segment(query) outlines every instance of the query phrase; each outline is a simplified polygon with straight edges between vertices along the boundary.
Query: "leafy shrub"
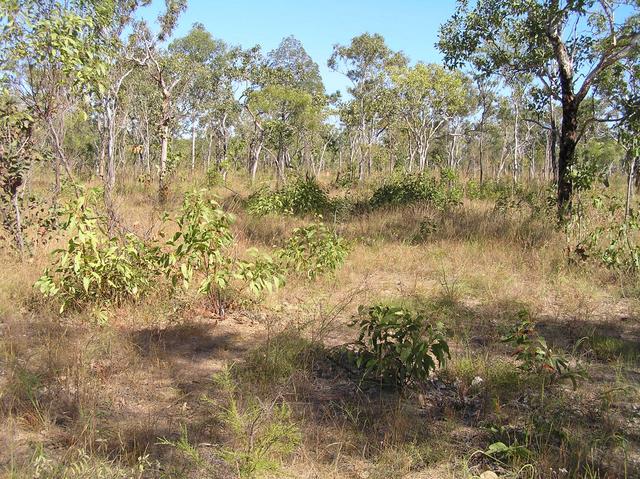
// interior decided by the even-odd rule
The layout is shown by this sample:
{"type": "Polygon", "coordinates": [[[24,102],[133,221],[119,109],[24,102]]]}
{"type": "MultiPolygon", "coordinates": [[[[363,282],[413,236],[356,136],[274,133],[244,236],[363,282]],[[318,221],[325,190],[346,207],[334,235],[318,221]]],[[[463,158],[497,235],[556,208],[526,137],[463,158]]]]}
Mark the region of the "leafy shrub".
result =
{"type": "Polygon", "coordinates": [[[66,248],[54,250],[56,259],[53,270],[47,268],[35,285],[43,295],[56,298],[61,302],[60,313],[71,306],[76,308],[90,303],[97,304],[119,303],[126,299],[135,299],[152,288],[154,284],[153,277],[159,270],[157,262],[157,249],[148,246],[134,235],[130,234],[121,239],[109,237],[105,228],[105,219],[100,216],[95,209],[97,190],[90,190],[70,203],[65,212],[67,218],[63,228],[72,232],[66,248]]]}
{"type": "Polygon", "coordinates": [[[272,191],[265,188],[259,190],[250,196],[248,200],[247,208],[250,213],[257,216],[262,216],[275,213],[283,213],[303,216],[309,214],[319,214],[333,209],[331,201],[326,193],[314,178],[298,178],[277,191],[272,191]]]}
{"type": "Polygon", "coordinates": [[[572,222],[566,225],[567,237],[568,242],[576,244],[572,249],[572,259],[584,261],[590,260],[622,273],[633,274],[640,271],[640,213],[636,210],[630,209],[629,214],[625,218],[624,211],[625,207],[621,199],[615,196],[597,195],[592,200],[592,208],[588,212],[586,205],[582,205],[584,209],[575,215],[572,222]]]}
{"type": "Polygon", "coordinates": [[[359,307],[360,319],[355,320],[351,325],[359,328],[359,334],[356,342],[355,361],[357,366],[364,369],[365,375],[400,386],[404,385],[413,380],[425,380],[437,366],[442,366],[450,356],[448,344],[442,331],[442,326],[429,324],[424,316],[399,307],[376,305],[369,308],[359,307]]]}
{"type": "Polygon", "coordinates": [[[529,313],[524,310],[518,313],[519,321],[508,334],[501,338],[503,342],[513,345],[516,349],[514,355],[520,363],[519,368],[524,371],[549,377],[550,382],[560,379],[568,379],[572,382],[573,388],[577,388],[577,381],[586,378],[585,372],[581,369],[572,367],[566,357],[550,348],[545,339],[535,331],[535,326],[529,318],[529,313]]]}
{"type": "Polygon", "coordinates": [[[193,281],[195,273],[199,276],[198,293],[209,295],[217,305],[220,315],[224,310],[224,302],[223,293],[233,279],[241,280],[257,296],[265,290],[271,290],[280,286],[284,282],[278,267],[269,256],[258,256],[254,250],[254,261],[242,261],[232,256],[228,250],[234,242],[230,227],[233,221],[232,215],[224,212],[214,200],[206,199],[202,191],[186,193],[180,215],[176,220],[178,230],[167,244],[170,248],[164,255],[163,262],[174,287],[181,281],[184,288],[188,289],[193,281]]]}
{"type": "Polygon", "coordinates": [[[533,217],[542,217],[549,216],[555,212],[556,202],[555,193],[551,186],[545,188],[531,187],[528,188],[523,185],[517,184],[510,187],[500,188],[497,192],[496,202],[494,207],[494,211],[504,214],[517,211],[524,211],[529,213],[533,217]]]}
{"type": "Polygon", "coordinates": [[[126,299],[135,299],[151,289],[163,275],[170,279],[174,287],[179,285],[188,290],[195,281],[198,285],[198,293],[208,295],[214,300],[220,314],[224,313],[224,293],[233,281],[242,289],[248,289],[257,296],[266,290],[270,291],[284,283],[279,265],[268,256],[250,250],[250,259],[242,260],[232,255],[230,251],[233,241],[230,227],[234,218],[221,209],[215,201],[206,198],[202,191],[185,194],[181,212],[175,221],[177,230],[170,240],[162,244],[148,245],[133,234],[118,238],[108,236],[106,219],[98,214],[95,208],[97,192],[92,190],[71,203],[67,208],[67,220],[64,227],[72,232],[66,248],[54,252],[57,258],[53,270],[47,269],[35,285],[45,296],[60,299],[62,312],[69,306],[79,307],[89,304],[103,305],[121,302],[126,299]]]}
{"type": "Polygon", "coordinates": [[[206,182],[207,186],[212,187],[218,186],[224,183],[224,178],[222,173],[217,165],[215,165],[207,169],[206,174],[206,182]]]}
{"type": "Polygon", "coordinates": [[[346,241],[328,228],[322,223],[315,223],[308,226],[296,228],[284,246],[277,254],[285,267],[304,274],[312,280],[320,274],[333,272],[342,265],[349,251],[349,245],[346,241]]]}
{"type": "Polygon", "coordinates": [[[497,179],[487,179],[481,183],[474,180],[467,181],[465,185],[465,196],[470,199],[491,200],[495,200],[502,195],[509,195],[514,188],[514,184],[512,181],[508,181],[497,179]]]}
{"type": "Polygon", "coordinates": [[[201,271],[204,275],[199,285],[199,291],[209,293],[213,284],[220,288],[226,287],[230,278],[230,258],[223,252],[232,244],[233,240],[230,228],[233,221],[233,217],[219,208],[218,204],[213,200],[205,199],[202,192],[190,192],[185,195],[180,215],[176,220],[178,230],[166,244],[172,248],[164,255],[164,261],[174,286],[181,280],[185,289],[189,287],[192,281],[194,272],[201,271]]]}
{"type": "Polygon", "coordinates": [[[279,471],[281,460],[295,450],[301,439],[300,431],[292,419],[290,407],[282,400],[263,402],[254,399],[245,404],[239,400],[236,385],[228,368],[214,378],[226,396],[227,405],[223,409],[219,417],[230,433],[229,445],[222,448],[221,453],[223,460],[234,466],[239,476],[243,478],[250,478],[257,477],[266,472],[279,471]]]}
{"type": "Polygon", "coordinates": [[[377,208],[389,205],[402,205],[420,202],[426,202],[440,209],[447,209],[459,205],[462,198],[462,191],[454,183],[453,179],[443,176],[440,180],[420,174],[405,174],[391,178],[375,190],[369,202],[372,208],[377,208]]]}
{"type": "Polygon", "coordinates": [[[418,231],[414,234],[413,241],[416,242],[421,242],[426,240],[432,236],[438,231],[439,226],[437,222],[429,218],[421,220],[418,226],[418,231]]]}

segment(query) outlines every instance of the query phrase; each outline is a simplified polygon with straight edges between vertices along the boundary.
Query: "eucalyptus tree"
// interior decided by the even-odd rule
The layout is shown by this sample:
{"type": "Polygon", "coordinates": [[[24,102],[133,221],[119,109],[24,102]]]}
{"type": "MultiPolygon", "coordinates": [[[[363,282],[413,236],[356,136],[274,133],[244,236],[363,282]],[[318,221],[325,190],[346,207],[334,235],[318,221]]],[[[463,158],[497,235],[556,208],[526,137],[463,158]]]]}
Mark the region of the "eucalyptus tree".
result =
{"type": "Polygon", "coordinates": [[[640,49],[637,49],[631,56],[623,61],[604,78],[599,82],[598,87],[603,94],[603,106],[604,111],[602,117],[606,120],[615,121],[618,141],[625,153],[623,165],[627,173],[627,189],[625,207],[625,218],[629,216],[631,210],[634,188],[640,188],[640,176],[638,172],[640,165],[640,49]]]}
{"type": "Polygon", "coordinates": [[[146,68],[161,97],[159,120],[160,155],[158,167],[158,197],[161,204],[166,200],[167,192],[167,162],[170,136],[170,128],[176,113],[176,99],[186,87],[188,79],[186,73],[191,66],[186,60],[184,55],[170,55],[161,48],[161,43],[169,38],[176,25],[179,16],[186,7],[186,0],[165,0],[166,10],[158,19],[160,29],[157,34],[153,34],[144,21],[137,22],[133,38],[136,43],[135,52],[130,59],[140,66],[146,68]]]}
{"type": "MultiPolygon", "coordinates": [[[[256,137],[260,141],[259,148],[264,148],[273,158],[278,182],[284,182],[286,177],[285,170],[286,166],[293,165],[294,156],[303,164],[310,163],[311,138],[314,133],[319,131],[322,123],[322,114],[326,99],[318,66],[309,56],[299,41],[291,36],[283,39],[279,46],[257,62],[253,70],[253,85],[246,95],[247,100],[245,106],[254,122],[256,137]]],[[[257,167],[257,158],[255,154],[251,164],[252,178],[257,167]]]]}
{"type": "Polygon", "coordinates": [[[353,84],[348,90],[352,97],[351,104],[346,110],[349,114],[348,123],[353,124],[355,119],[357,126],[356,144],[359,151],[359,179],[364,180],[366,170],[371,171],[372,157],[372,146],[389,125],[393,116],[394,104],[390,89],[391,83],[390,72],[393,68],[404,67],[407,63],[407,59],[402,53],[393,51],[387,46],[383,37],[378,34],[365,33],[352,39],[349,45],[335,45],[331,56],[328,61],[329,67],[346,75],[353,84]]]}
{"type": "Polygon", "coordinates": [[[478,164],[479,180],[482,184],[485,174],[485,152],[487,125],[496,112],[497,104],[497,90],[498,86],[497,82],[489,77],[482,75],[475,75],[473,79],[477,93],[477,99],[479,114],[476,130],[478,137],[478,164]]]}
{"type": "Polygon", "coordinates": [[[33,162],[40,158],[40,154],[35,146],[34,135],[34,119],[27,111],[20,107],[16,98],[4,92],[0,97],[0,200],[0,211],[2,223],[5,229],[9,231],[14,238],[14,242],[20,253],[24,253],[25,247],[21,210],[18,196],[28,170],[33,162]]]}
{"type": "Polygon", "coordinates": [[[119,116],[125,116],[121,110],[121,90],[125,81],[133,72],[137,66],[130,58],[130,49],[132,45],[124,40],[124,33],[131,24],[136,8],[149,4],[151,0],[122,0],[111,2],[104,2],[103,6],[107,20],[99,31],[100,36],[105,49],[104,58],[106,67],[104,87],[97,96],[98,125],[102,140],[101,151],[101,158],[99,162],[99,173],[104,179],[106,204],[110,209],[112,205],[111,194],[116,182],[116,155],[118,131],[118,120],[122,120],[119,116]]]}
{"type": "MultiPolygon", "coordinates": [[[[210,119],[211,109],[219,107],[220,95],[224,96],[223,102],[229,99],[224,88],[228,85],[222,85],[228,76],[229,48],[223,41],[214,39],[201,23],[196,23],[185,37],[174,40],[169,46],[169,54],[174,55],[186,62],[189,66],[189,70],[184,72],[189,78],[184,94],[178,101],[178,105],[187,119],[191,137],[191,169],[195,170],[196,156],[196,142],[198,130],[203,128],[210,119]]],[[[226,118],[222,120],[224,126],[226,118]]],[[[221,112],[224,116],[227,112],[221,112]]]]}
{"type": "Polygon", "coordinates": [[[409,134],[409,140],[412,144],[410,161],[409,165],[413,164],[413,156],[417,154],[419,171],[422,172],[428,165],[428,156],[430,144],[443,125],[455,116],[465,112],[468,98],[468,86],[464,75],[459,71],[448,71],[439,65],[419,63],[413,67],[402,67],[393,72],[392,77],[394,90],[398,100],[397,109],[409,134]]]}
{"type": "Polygon", "coordinates": [[[65,120],[69,113],[78,109],[85,111],[88,105],[83,99],[104,92],[106,80],[105,43],[101,32],[111,20],[112,10],[97,1],[71,0],[63,3],[52,0],[16,0],[0,2],[0,16],[3,20],[2,38],[4,59],[0,71],[3,81],[20,99],[36,122],[42,125],[50,138],[54,153],[54,168],[56,175],[56,192],[60,189],[61,165],[69,176],[73,177],[71,162],[64,149],[65,120]]]}
{"type": "Polygon", "coordinates": [[[640,38],[640,27],[637,10],[629,14],[624,13],[621,7],[637,7],[637,0],[483,0],[472,4],[466,0],[458,0],[458,7],[452,18],[442,25],[438,44],[447,65],[457,67],[468,62],[481,71],[487,73],[501,72],[512,77],[524,73],[533,74],[562,105],[562,120],[558,166],[557,204],[560,218],[564,218],[571,208],[573,188],[571,172],[575,162],[576,150],[583,128],[578,114],[581,105],[599,79],[609,69],[631,53],[640,38]]]}

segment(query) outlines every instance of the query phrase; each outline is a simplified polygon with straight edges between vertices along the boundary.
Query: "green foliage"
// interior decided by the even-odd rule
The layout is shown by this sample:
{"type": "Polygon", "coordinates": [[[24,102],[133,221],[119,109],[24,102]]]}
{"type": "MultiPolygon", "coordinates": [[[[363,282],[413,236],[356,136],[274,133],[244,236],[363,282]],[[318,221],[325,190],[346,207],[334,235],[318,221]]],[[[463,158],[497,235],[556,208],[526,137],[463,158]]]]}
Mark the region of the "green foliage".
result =
{"type": "Polygon", "coordinates": [[[640,271],[640,213],[636,210],[630,209],[628,216],[624,216],[624,205],[621,198],[611,195],[595,195],[591,201],[592,209],[588,210],[583,204],[583,210],[573,218],[573,222],[567,225],[567,240],[575,245],[572,249],[572,259],[578,261],[585,261],[590,260],[626,274],[634,274],[640,271]]]}
{"type": "Polygon", "coordinates": [[[416,314],[406,309],[381,305],[377,305],[369,308],[359,307],[360,319],[356,319],[351,325],[359,328],[359,334],[356,343],[355,357],[356,365],[364,369],[365,375],[400,386],[404,386],[411,381],[425,380],[437,366],[442,366],[450,356],[448,344],[442,331],[442,325],[430,325],[422,314],[416,314]]]}
{"type": "Polygon", "coordinates": [[[236,266],[235,277],[244,281],[248,288],[256,297],[261,295],[265,290],[271,292],[284,284],[284,279],[282,270],[279,264],[274,261],[270,256],[264,254],[260,254],[255,250],[250,250],[253,260],[251,261],[237,261],[236,266]]]}
{"type": "Polygon", "coordinates": [[[20,250],[24,250],[23,226],[21,219],[20,200],[18,192],[23,183],[25,175],[33,163],[41,158],[34,146],[32,138],[33,134],[34,120],[30,114],[19,107],[16,100],[0,92],[0,142],[2,146],[0,150],[0,210],[2,225],[14,238],[13,244],[20,250]]]}
{"type": "Polygon", "coordinates": [[[502,341],[511,345],[516,348],[514,355],[520,363],[519,368],[525,372],[548,376],[550,381],[568,379],[572,382],[573,387],[577,388],[577,381],[587,378],[585,371],[577,367],[572,367],[565,356],[553,350],[547,343],[545,339],[535,331],[535,325],[530,319],[528,311],[524,310],[518,313],[519,321],[508,334],[503,337],[502,341]]]}
{"type": "Polygon", "coordinates": [[[219,416],[230,435],[230,445],[223,447],[220,452],[224,460],[233,465],[241,478],[250,478],[259,477],[268,472],[278,471],[283,458],[292,453],[299,444],[301,439],[300,431],[291,416],[291,410],[287,403],[279,399],[265,403],[254,399],[245,404],[239,400],[236,385],[231,375],[231,371],[228,368],[214,378],[226,396],[226,404],[219,416]]]}
{"type": "Polygon", "coordinates": [[[189,288],[195,272],[202,272],[205,278],[201,279],[198,289],[200,292],[209,293],[213,285],[223,289],[227,286],[231,275],[231,267],[230,258],[224,254],[226,249],[232,244],[233,240],[230,228],[233,221],[233,217],[221,210],[215,200],[205,199],[203,192],[190,192],[185,195],[180,214],[176,220],[178,230],[167,244],[172,249],[165,255],[164,262],[175,287],[180,280],[185,289],[189,288]]]}
{"type": "Polygon", "coordinates": [[[265,290],[271,291],[284,283],[280,270],[270,257],[257,255],[253,250],[254,261],[241,261],[231,255],[229,249],[234,242],[230,227],[233,221],[232,215],[224,212],[214,200],[206,199],[203,190],[185,194],[180,216],[176,220],[178,230],[167,244],[170,248],[163,257],[163,262],[175,288],[180,281],[187,290],[194,280],[194,276],[198,276],[198,293],[209,295],[216,301],[220,311],[223,311],[223,293],[234,279],[241,280],[257,297],[265,290]]]}
{"type": "Polygon", "coordinates": [[[577,192],[590,190],[595,182],[600,182],[607,184],[607,176],[609,169],[611,163],[622,158],[621,146],[612,140],[597,140],[593,139],[585,144],[577,158],[577,160],[571,167],[569,171],[569,176],[572,182],[574,188],[577,192]]]}
{"type": "Polygon", "coordinates": [[[506,444],[503,442],[499,441],[490,444],[487,450],[483,451],[484,454],[498,461],[506,461],[525,460],[531,455],[531,451],[524,446],[517,444],[506,444]]]}
{"type": "Polygon", "coordinates": [[[159,270],[157,260],[158,249],[148,246],[134,235],[127,235],[122,238],[111,238],[105,228],[106,220],[100,216],[96,208],[98,190],[89,190],[71,202],[66,208],[66,220],[62,227],[71,232],[66,248],[53,251],[56,260],[52,270],[48,268],[35,284],[43,295],[56,298],[61,304],[60,313],[70,307],[77,308],[89,304],[117,304],[128,299],[136,299],[153,288],[155,283],[153,279],[159,270]]]}
{"type": "Polygon", "coordinates": [[[284,283],[280,267],[268,256],[249,251],[251,260],[240,260],[229,252],[234,240],[230,228],[233,217],[220,209],[216,202],[205,198],[203,192],[192,192],[185,195],[181,212],[176,219],[177,231],[165,244],[148,245],[133,234],[128,234],[121,238],[108,236],[106,218],[99,215],[96,206],[98,194],[97,190],[90,190],[72,202],[66,208],[67,221],[62,226],[72,234],[65,249],[55,251],[56,261],[53,270],[47,269],[35,285],[44,296],[57,298],[61,303],[61,312],[72,306],[77,308],[91,304],[98,305],[118,304],[127,299],[136,299],[153,288],[160,277],[167,276],[175,288],[180,284],[185,290],[197,283],[199,294],[209,295],[215,300],[221,314],[225,311],[223,294],[234,279],[241,289],[247,289],[257,296],[277,288],[284,283]]]}
{"type": "Polygon", "coordinates": [[[420,202],[425,202],[439,209],[445,210],[460,205],[462,198],[462,192],[457,185],[450,185],[452,179],[444,177],[439,180],[422,174],[403,174],[394,177],[385,182],[374,191],[369,203],[372,208],[377,208],[389,205],[403,205],[420,202]]]}
{"type": "Polygon", "coordinates": [[[529,187],[519,184],[506,185],[496,186],[490,194],[496,195],[494,210],[499,213],[506,214],[510,212],[528,212],[531,217],[542,217],[549,216],[552,212],[556,201],[554,192],[551,187],[542,188],[538,187],[529,187]]]}
{"type": "Polygon", "coordinates": [[[224,165],[214,164],[207,169],[206,174],[206,183],[208,187],[215,187],[224,184],[224,172],[223,174],[224,165]]]}
{"type": "Polygon", "coordinates": [[[269,214],[280,213],[299,215],[318,214],[331,210],[331,201],[326,193],[314,178],[304,178],[300,177],[275,192],[267,189],[260,189],[249,197],[247,207],[248,211],[253,215],[262,216],[269,214]]]}
{"type": "Polygon", "coordinates": [[[171,440],[165,437],[159,438],[157,445],[172,446],[185,456],[196,465],[204,465],[204,461],[196,447],[193,446],[189,440],[186,426],[182,425],[180,437],[176,440],[171,440]]]}
{"type": "Polygon", "coordinates": [[[278,251],[278,256],[283,265],[287,268],[303,274],[311,280],[321,274],[333,272],[342,265],[349,251],[349,243],[322,223],[315,223],[308,226],[296,228],[284,247],[278,251]]]}
{"type": "Polygon", "coordinates": [[[492,200],[496,200],[501,197],[508,197],[511,193],[513,191],[514,185],[513,181],[508,181],[497,179],[487,179],[481,183],[475,180],[469,180],[465,185],[465,194],[467,198],[471,199],[492,200]]]}

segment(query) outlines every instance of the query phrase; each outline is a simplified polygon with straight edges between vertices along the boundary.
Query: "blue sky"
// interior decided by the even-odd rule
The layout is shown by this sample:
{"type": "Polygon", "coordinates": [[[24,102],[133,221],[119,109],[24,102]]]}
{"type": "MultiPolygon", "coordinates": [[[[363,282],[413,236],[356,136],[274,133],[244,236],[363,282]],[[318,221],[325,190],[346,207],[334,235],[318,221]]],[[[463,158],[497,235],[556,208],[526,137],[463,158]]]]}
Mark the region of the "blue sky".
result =
{"type": "MultiPolygon", "coordinates": [[[[246,48],[260,43],[265,53],[275,48],[283,37],[293,35],[301,41],[309,54],[318,64],[328,92],[343,90],[350,83],[344,76],[327,68],[326,64],[335,43],[345,44],[353,37],[365,32],[382,34],[392,49],[401,50],[413,61],[438,62],[441,57],[435,46],[439,25],[453,14],[455,7],[455,0],[329,0],[325,1],[293,0],[190,0],[187,11],[181,16],[175,36],[183,36],[195,22],[201,22],[215,37],[246,48]]],[[[164,0],[154,0],[153,4],[142,11],[142,15],[151,22],[163,8],[164,0]]]]}

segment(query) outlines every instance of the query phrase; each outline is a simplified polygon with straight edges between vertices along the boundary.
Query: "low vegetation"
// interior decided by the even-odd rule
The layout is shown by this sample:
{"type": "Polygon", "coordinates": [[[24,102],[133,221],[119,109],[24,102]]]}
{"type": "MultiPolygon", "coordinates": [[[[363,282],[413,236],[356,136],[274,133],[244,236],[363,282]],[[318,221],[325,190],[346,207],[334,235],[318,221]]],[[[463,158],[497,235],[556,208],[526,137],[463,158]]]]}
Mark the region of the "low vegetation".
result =
{"type": "MultiPolygon", "coordinates": [[[[147,1],[0,0],[0,302],[0,479],[155,479],[306,478],[604,479],[640,477],[640,178],[640,15],[637,1],[457,0],[434,38],[443,64],[414,62],[376,33],[364,33],[325,51],[327,68],[344,76],[341,92],[328,93],[317,65],[297,38],[287,37],[272,51],[234,46],[212,36],[201,22],[175,37],[187,0],[166,0],[152,26],[147,1]]],[[[403,7],[379,1],[366,7],[370,13],[403,7]]],[[[241,12],[244,19],[274,2],[255,3],[241,12]]],[[[340,24],[345,11],[337,8],[330,20],[340,24]]],[[[410,15],[428,8],[413,1],[410,15]]],[[[290,3],[291,18],[304,7],[290,3]]]]}

